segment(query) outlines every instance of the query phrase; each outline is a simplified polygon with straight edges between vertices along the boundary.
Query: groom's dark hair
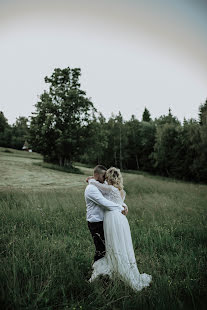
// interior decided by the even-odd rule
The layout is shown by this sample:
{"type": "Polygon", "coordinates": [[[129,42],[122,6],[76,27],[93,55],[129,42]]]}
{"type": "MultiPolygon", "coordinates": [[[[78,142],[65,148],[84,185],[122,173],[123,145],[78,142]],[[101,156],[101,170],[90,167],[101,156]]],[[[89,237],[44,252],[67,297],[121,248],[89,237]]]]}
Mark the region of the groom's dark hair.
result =
{"type": "Polygon", "coordinates": [[[107,170],[107,168],[105,166],[101,165],[97,165],[94,169],[94,173],[97,174],[104,174],[107,170]]]}

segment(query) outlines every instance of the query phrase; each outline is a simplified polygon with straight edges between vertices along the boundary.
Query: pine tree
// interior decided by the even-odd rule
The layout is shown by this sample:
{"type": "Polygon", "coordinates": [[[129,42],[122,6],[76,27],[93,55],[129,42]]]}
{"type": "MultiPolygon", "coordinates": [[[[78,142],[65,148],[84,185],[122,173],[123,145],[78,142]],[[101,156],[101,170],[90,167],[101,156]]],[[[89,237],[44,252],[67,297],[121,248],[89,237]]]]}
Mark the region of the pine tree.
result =
{"type": "Polygon", "coordinates": [[[200,105],[199,110],[199,121],[200,125],[206,125],[207,123],[207,98],[205,103],[200,105]]]}
{"type": "Polygon", "coordinates": [[[10,147],[11,145],[11,139],[12,135],[11,131],[11,127],[8,123],[8,121],[6,117],[5,117],[3,112],[1,110],[0,113],[0,146],[5,147],[10,147]]]}
{"type": "Polygon", "coordinates": [[[151,116],[149,111],[145,106],[145,109],[142,116],[142,121],[149,122],[151,121],[151,116]]]}

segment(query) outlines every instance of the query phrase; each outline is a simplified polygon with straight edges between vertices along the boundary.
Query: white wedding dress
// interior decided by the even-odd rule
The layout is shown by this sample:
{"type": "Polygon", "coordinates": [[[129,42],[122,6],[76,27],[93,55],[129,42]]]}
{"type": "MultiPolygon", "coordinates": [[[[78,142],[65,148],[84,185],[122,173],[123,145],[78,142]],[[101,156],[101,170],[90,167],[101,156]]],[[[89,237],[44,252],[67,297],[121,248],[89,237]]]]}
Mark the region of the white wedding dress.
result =
{"type": "MultiPolygon", "coordinates": [[[[103,224],[104,228],[106,255],[102,258],[97,261],[93,264],[93,270],[92,275],[89,281],[91,282],[96,279],[100,275],[108,275],[111,279],[113,275],[119,276],[122,280],[130,285],[135,291],[139,291],[148,286],[152,280],[152,276],[145,273],[140,274],[137,266],[132,242],[130,229],[128,221],[126,216],[122,214],[120,210],[115,210],[113,211],[105,211],[103,224]]],[[[124,191],[124,198],[122,199],[120,192],[116,187],[109,185],[105,183],[103,184],[93,179],[88,182],[94,185],[100,190],[104,197],[113,202],[122,205],[126,195],[124,191]]]]}

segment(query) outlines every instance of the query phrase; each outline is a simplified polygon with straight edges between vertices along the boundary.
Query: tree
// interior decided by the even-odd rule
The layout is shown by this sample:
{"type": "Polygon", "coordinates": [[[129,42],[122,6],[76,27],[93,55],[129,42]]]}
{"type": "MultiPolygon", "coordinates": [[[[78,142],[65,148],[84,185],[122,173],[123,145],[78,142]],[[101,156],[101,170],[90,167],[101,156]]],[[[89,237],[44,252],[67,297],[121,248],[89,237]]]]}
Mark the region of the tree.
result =
{"type": "Polygon", "coordinates": [[[202,181],[207,182],[207,123],[204,123],[204,119],[202,122],[202,126],[200,126],[200,136],[201,138],[199,150],[199,157],[197,161],[198,167],[199,167],[198,172],[198,177],[200,178],[196,178],[200,181],[202,181]]]}
{"type": "Polygon", "coordinates": [[[136,119],[134,115],[132,115],[131,119],[127,122],[126,123],[125,129],[127,134],[127,152],[126,156],[127,166],[128,169],[135,169],[139,170],[140,169],[140,165],[141,145],[141,127],[140,122],[136,119]]]}
{"type": "Polygon", "coordinates": [[[155,138],[156,128],[154,122],[148,122],[142,121],[140,125],[140,141],[141,145],[140,160],[140,165],[142,170],[151,171],[153,171],[153,162],[151,157],[154,147],[155,142],[155,138]]]}
{"type": "Polygon", "coordinates": [[[4,114],[1,110],[0,112],[0,133],[4,132],[5,128],[9,126],[8,123],[8,121],[4,115],[4,114]]]}
{"type": "Polygon", "coordinates": [[[199,108],[199,121],[200,125],[207,125],[207,98],[205,102],[205,103],[200,105],[199,108]]]}
{"type": "Polygon", "coordinates": [[[17,149],[22,149],[23,145],[29,134],[28,118],[24,117],[19,117],[18,119],[17,117],[15,124],[13,124],[12,129],[11,147],[17,149]]]}
{"type": "Polygon", "coordinates": [[[118,126],[119,130],[119,135],[118,133],[119,141],[119,166],[122,171],[123,167],[124,149],[123,145],[124,147],[123,141],[124,143],[123,134],[124,136],[123,127],[123,118],[120,111],[119,112],[119,113],[117,117],[116,118],[116,122],[118,126]]]}
{"type": "Polygon", "coordinates": [[[179,137],[179,132],[180,126],[176,125],[172,123],[167,123],[162,126],[157,127],[155,143],[154,148],[153,157],[155,161],[154,166],[159,173],[163,175],[170,176],[174,176],[176,168],[177,167],[179,158],[178,153],[178,148],[180,144],[178,141],[179,137]]]}
{"type": "Polygon", "coordinates": [[[180,175],[181,176],[185,179],[193,180],[197,179],[198,180],[199,178],[198,165],[200,158],[200,147],[201,139],[200,126],[198,122],[194,119],[185,120],[184,118],[184,121],[182,129],[182,136],[181,143],[182,147],[183,161],[180,165],[181,172],[180,175]]]}
{"type": "Polygon", "coordinates": [[[81,162],[90,163],[95,165],[99,164],[103,164],[106,165],[105,161],[106,161],[105,157],[104,156],[106,151],[108,147],[108,133],[106,120],[104,116],[100,113],[99,113],[97,117],[93,114],[93,119],[87,127],[87,131],[86,140],[87,138],[86,146],[84,150],[84,155],[80,156],[80,160],[81,162]]]}
{"type": "Polygon", "coordinates": [[[4,114],[1,110],[0,112],[0,146],[5,147],[10,147],[11,143],[11,135],[12,137],[11,131],[11,127],[8,123],[8,121],[4,115],[4,114]]]}
{"type": "Polygon", "coordinates": [[[160,125],[161,126],[167,123],[169,124],[169,123],[171,124],[180,125],[180,121],[176,118],[178,117],[173,116],[171,112],[171,110],[169,107],[169,111],[168,115],[163,115],[158,118],[155,118],[155,122],[156,126],[160,125]]]}
{"type": "Polygon", "coordinates": [[[127,139],[125,130],[125,126],[123,118],[120,112],[116,117],[113,113],[107,122],[105,121],[99,124],[99,128],[100,132],[96,132],[93,141],[96,141],[97,137],[100,137],[99,145],[100,145],[102,151],[98,152],[101,153],[100,158],[102,158],[102,162],[107,166],[114,166],[118,167],[123,170],[126,164],[125,160],[126,160],[126,152],[127,139]]]}
{"type": "Polygon", "coordinates": [[[49,92],[44,91],[36,105],[36,111],[31,118],[30,135],[30,142],[36,150],[43,154],[45,162],[46,161],[57,163],[60,165],[71,165],[73,160],[82,153],[85,145],[85,134],[87,133],[85,129],[92,119],[92,114],[95,110],[95,109],[91,101],[86,96],[86,92],[80,89],[79,79],[82,71],[78,68],[71,69],[68,67],[64,69],[56,68],[51,76],[52,77],[45,77],[45,82],[49,84],[49,92]]]}
{"type": "Polygon", "coordinates": [[[142,116],[142,121],[149,122],[151,121],[151,116],[149,111],[145,106],[145,109],[142,116]]]}

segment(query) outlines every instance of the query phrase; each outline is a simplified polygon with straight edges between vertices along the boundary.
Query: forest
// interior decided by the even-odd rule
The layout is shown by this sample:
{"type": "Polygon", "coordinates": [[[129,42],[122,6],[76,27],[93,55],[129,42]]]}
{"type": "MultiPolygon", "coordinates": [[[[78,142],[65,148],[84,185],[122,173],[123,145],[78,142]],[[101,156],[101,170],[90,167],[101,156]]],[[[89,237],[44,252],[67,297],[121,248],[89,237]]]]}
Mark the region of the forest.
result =
{"type": "Polygon", "coordinates": [[[168,114],[152,119],[150,112],[145,106],[141,121],[133,114],[129,120],[124,120],[121,111],[116,115],[112,114],[108,120],[98,111],[91,100],[81,88],[80,81],[81,69],[68,67],[64,69],[56,68],[50,77],[45,76],[45,82],[48,87],[48,91],[44,90],[35,106],[35,110],[28,119],[21,115],[14,124],[10,125],[4,113],[0,111],[0,146],[21,150],[26,140],[31,149],[43,155],[44,161],[62,166],[72,167],[74,162],[91,165],[102,164],[108,167],[115,166],[123,170],[145,171],[153,174],[197,182],[207,182],[207,100],[198,107],[198,119],[184,119],[182,123],[172,113],[170,107],[168,114]]]}

